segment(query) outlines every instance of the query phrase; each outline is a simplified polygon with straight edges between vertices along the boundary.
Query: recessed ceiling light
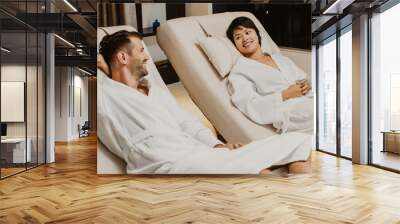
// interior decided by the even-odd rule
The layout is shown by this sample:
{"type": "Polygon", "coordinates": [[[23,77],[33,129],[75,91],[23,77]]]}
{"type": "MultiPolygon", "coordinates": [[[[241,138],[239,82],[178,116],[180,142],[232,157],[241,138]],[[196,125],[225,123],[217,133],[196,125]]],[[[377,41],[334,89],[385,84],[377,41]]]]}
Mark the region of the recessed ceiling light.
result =
{"type": "Polygon", "coordinates": [[[89,72],[85,70],[78,67],[78,71],[79,70],[82,72],[91,76],[92,74],[89,72]]]}
{"type": "Polygon", "coordinates": [[[68,0],[64,0],[64,3],[68,5],[74,12],[78,12],[78,11],[68,0]]]}
{"type": "Polygon", "coordinates": [[[342,14],[344,9],[354,2],[356,0],[335,0],[327,9],[326,8],[322,14],[342,14]]]}
{"type": "Polygon", "coordinates": [[[77,47],[70,42],[60,36],[56,34],[53,35],[58,38],[58,39],[62,41],[73,48],[75,48],[77,47]]]}
{"type": "Polygon", "coordinates": [[[10,53],[12,51],[4,47],[1,47],[1,51],[3,51],[7,53],[10,53]]]}

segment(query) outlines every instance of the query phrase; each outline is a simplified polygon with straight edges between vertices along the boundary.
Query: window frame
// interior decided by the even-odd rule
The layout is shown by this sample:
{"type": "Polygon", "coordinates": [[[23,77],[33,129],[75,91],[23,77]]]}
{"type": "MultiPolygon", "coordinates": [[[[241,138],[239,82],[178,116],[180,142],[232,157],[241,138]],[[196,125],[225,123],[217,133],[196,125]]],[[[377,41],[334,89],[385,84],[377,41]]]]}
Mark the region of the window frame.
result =
{"type": "Polygon", "coordinates": [[[315,135],[316,149],[317,151],[321,152],[348,160],[352,161],[352,158],[342,155],[341,150],[341,130],[340,105],[341,101],[340,92],[341,71],[340,62],[340,37],[348,32],[352,32],[352,23],[349,23],[344,27],[338,30],[334,33],[326,38],[320,41],[316,45],[316,77],[316,90],[315,94],[316,100],[316,137],[315,135]],[[319,124],[320,120],[319,115],[320,108],[318,100],[320,92],[319,91],[319,76],[320,78],[319,69],[320,68],[319,61],[319,56],[320,58],[319,51],[320,45],[329,43],[331,41],[336,41],[336,153],[329,152],[319,147],[319,124]]]}

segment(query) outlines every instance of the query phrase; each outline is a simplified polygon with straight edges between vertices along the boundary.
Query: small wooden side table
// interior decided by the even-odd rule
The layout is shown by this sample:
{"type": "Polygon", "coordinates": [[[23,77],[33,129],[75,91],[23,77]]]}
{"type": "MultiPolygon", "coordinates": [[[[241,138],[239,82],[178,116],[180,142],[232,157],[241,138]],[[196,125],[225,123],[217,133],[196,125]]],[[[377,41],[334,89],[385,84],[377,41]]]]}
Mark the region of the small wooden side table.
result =
{"type": "Polygon", "coordinates": [[[390,152],[398,154],[400,154],[400,131],[384,131],[380,132],[383,133],[383,148],[382,152],[390,152]]]}

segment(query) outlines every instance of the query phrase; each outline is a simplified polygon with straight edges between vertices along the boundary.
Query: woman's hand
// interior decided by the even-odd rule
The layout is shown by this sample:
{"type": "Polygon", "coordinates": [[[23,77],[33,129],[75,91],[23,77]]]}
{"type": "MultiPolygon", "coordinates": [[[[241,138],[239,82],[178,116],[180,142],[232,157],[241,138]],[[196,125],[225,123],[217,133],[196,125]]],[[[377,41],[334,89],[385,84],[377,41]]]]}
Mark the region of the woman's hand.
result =
{"type": "Polygon", "coordinates": [[[300,84],[291,84],[286,90],[282,91],[282,97],[283,101],[289,100],[289,99],[303,96],[302,89],[300,84]]]}
{"type": "Polygon", "coordinates": [[[108,66],[103,57],[101,54],[97,54],[97,68],[98,68],[104,72],[105,74],[109,76],[110,74],[110,72],[108,66]]]}
{"type": "Polygon", "coordinates": [[[242,145],[243,144],[235,143],[227,143],[225,144],[218,144],[213,147],[216,148],[227,148],[231,150],[233,150],[241,147],[242,145]]]}
{"type": "Polygon", "coordinates": [[[302,94],[305,95],[311,90],[311,86],[308,80],[306,79],[302,79],[304,80],[300,80],[296,81],[296,84],[300,85],[302,90],[302,94]]]}

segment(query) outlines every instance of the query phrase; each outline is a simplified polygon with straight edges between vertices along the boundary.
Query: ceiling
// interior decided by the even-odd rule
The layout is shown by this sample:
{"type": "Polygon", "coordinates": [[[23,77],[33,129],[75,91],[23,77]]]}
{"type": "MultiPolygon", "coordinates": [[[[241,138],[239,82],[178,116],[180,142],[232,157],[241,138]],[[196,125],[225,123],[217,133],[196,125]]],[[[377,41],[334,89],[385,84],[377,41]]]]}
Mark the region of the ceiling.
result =
{"type": "Polygon", "coordinates": [[[313,21],[312,28],[313,44],[316,44],[334,34],[338,30],[342,29],[347,26],[351,24],[353,19],[358,16],[369,11],[373,11],[382,5],[389,1],[387,0],[331,0],[327,1],[323,0],[317,0],[314,2],[313,21]]]}
{"type": "MultiPolygon", "coordinates": [[[[25,62],[25,55],[29,59],[36,55],[37,47],[36,34],[47,32],[56,33],[61,38],[55,38],[56,65],[63,64],[82,67],[95,73],[96,48],[97,4],[97,0],[47,0],[47,5],[45,0],[0,0],[0,24],[2,32],[2,45],[12,51],[7,53],[7,60],[15,62],[19,61],[25,62]],[[79,58],[85,66],[81,66],[79,58]],[[75,64],[67,63],[72,60],[75,64]],[[76,47],[71,47],[72,43],[76,47]],[[69,56],[67,57],[58,57],[60,56],[69,56]]],[[[39,45],[39,49],[44,46],[39,45]]],[[[4,50],[1,55],[5,55],[4,50]]],[[[3,62],[6,57],[3,57],[3,62]]]]}
{"type": "MultiPolygon", "coordinates": [[[[46,32],[54,32],[67,41],[76,46],[74,47],[59,38],[55,38],[56,52],[56,64],[63,65],[73,62],[77,66],[83,66],[95,72],[96,49],[97,5],[97,0],[0,0],[0,25],[2,32],[2,45],[12,50],[13,53],[8,54],[10,60],[13,58],[22,58],[27,52],[28,56],[36,51],[36,47],[35,43],[31,43],[32,35],[28,35],[26,40],[22,33],[33,31],[46,32]],[[26,42],[29,44],[24,52],[26,42]],[[92,63],[92,66],[86,66],[92,63]]],[[[236,0],[216,0],[212,2],[225,2],[284,4],[311,4],[313,18],[312,21],[312,31],[313,39],[317,40],[326,36],[335,31],[338,21],[350,16],[349,21],[351,21],[351,16],[356,16],[361,13],[385,3],[388,0],[236,0]],[[334,9],[326,13],[328,8],[333,8],[332,5],[335,5],[334,9]]],[[[132,0],[123,0],[119,1],[115,0],[100,0],[103,2],[136,2],[132,0]]],[[[143,2],[165,2],[165,0],[144,0],[143,2]]],[[[183,0],[171,0],[167,2],[186,2],[183,0]]],[[[205,0],[194,0],[191,2],[208,2],[205,0]]]]}

